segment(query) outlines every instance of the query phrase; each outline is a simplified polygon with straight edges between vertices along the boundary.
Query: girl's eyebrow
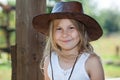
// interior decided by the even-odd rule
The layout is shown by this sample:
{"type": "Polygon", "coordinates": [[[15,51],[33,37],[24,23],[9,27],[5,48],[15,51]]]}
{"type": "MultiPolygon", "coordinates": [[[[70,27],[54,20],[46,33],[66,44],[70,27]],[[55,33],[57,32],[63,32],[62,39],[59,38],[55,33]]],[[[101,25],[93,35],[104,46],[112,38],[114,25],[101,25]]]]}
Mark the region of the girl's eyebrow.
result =
{"type": "MultiPolygon", "coordinates": [[[[74,24],[70,24],[67,26],[74,26],[75,28],[75,25],[74,24]]],[[[55,26],[57,27],[61,27],[61,25],[57,25],[59,26],[55,26]]]]}

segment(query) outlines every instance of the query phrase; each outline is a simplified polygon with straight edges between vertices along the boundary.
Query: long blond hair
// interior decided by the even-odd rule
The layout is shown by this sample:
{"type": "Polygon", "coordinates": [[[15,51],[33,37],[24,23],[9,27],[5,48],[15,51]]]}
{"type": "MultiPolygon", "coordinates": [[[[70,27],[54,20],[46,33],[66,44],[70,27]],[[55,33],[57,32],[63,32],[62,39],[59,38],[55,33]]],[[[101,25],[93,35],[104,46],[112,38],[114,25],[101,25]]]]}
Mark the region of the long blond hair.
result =
{"type": "MultiPolygon", "coordinates": [[[[90,44],[90,39],[87,33],[87,32],[86,28],[84,24],[76,20],[70,19],[70,20],[76,27],[78,31],[80,36],[80,40],[78,44],[79,53],[84,52],[93,53],[93,48],[90,44]]],[[[61,51],[61,48],[55,43],[54,38],[55,27],[58,26],[58,25],[61,20],[62,19],[57,19],[50,22],[49,34],[49,37],[46,38],[46,42],[47,40],[43,55],[43,58],[41,62],[41,68],[43,68],[43,63],[46,56],[50,56],[50,52],[52,51],[56,51],[57,52],[61,51]]]]}

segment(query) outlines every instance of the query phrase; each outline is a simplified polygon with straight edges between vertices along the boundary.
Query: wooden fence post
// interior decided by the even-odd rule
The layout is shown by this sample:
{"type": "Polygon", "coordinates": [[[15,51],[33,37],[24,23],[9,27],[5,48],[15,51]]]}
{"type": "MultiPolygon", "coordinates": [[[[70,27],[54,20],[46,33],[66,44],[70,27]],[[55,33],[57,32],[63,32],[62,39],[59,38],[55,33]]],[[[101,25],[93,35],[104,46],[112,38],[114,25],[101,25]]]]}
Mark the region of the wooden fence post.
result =
{"type": "Polygon", "coordinates": [[[17,51],[16,44],[15,46],[11,46],[11,50],[10,48],[11,54],[12,66],[12,74],[11,78],[12,80],[16,80],[17,70],[17,56],[16,49],[17,51]]]}
{"type": "Polygon", "coordinates": [[[16,0],[16,33],[17,37],[16,35],[17,52],[17,64],[16,68],[17,66],[16,80],[43,80],[43,76],[40,71],[39,65],[43,50],[43,45],[45,37],[34,30],[32,26],[32,20],[34,16],[39,14],[45,12],[46,4],[46,0],[16,0]]]}

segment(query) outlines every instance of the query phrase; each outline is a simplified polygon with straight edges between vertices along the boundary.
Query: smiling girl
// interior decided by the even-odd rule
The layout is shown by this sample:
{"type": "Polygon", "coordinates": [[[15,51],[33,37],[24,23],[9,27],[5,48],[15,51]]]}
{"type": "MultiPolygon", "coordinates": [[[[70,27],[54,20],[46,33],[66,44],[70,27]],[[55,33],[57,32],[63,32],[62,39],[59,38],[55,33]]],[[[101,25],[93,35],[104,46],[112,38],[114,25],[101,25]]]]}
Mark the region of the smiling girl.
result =
{"type": "Polygon", "coordinates": [[[90,42],[96,40],[101,37],[102,33],[102,30],[98,23],[92,18],[90,16],[83,14],[82,7],[81,3],[74,1],[70,2],[60,2],[55,5],[53,9],[51,14],[43,14],[39,15],[34,18],[33,19],[33,24],[35,29],[40,32],[46,34],[44,35],[48,36],[43,58],[42,62],[44,63],[44,67],[43,65],[42,68],[44,71],[44,76],[45,80],[104,80],[104,73],[100,58],[94,53],[93,48],[90,44],[90,42]]]}

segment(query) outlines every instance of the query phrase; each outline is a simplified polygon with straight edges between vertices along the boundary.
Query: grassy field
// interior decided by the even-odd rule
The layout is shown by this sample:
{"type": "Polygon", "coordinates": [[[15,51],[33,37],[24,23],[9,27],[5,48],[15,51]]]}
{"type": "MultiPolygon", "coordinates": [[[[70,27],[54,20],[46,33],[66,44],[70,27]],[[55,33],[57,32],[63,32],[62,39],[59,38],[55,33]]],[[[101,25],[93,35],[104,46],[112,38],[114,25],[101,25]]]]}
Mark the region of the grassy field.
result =
{"type": "Polygon", "coordinates": [[[2,54],[1,58],[2,57],[0,60],[0,80],[11,80],[11,69],[12,71],[11,66],[11,62],[7,60],[7,55],[6,54],[2,54]]]}
{"type": "Polygon", "coordinates": [[[108,37],[102,38],[96,41],[91,43],[93,45],[94,49],[95,52],[101,57],[103,64],[106,78],[111,77],[120,77],[120,50],[119,51],[119,57],[117,54],[116,50],[116,46],[119,46],[120,49],[120,42],[120,37],[116,36],[110,36],[108,37]]]}
{"type": "Polygon", "coordinates": [[[11,67],[9,63],[4,63],[6,64],[0,64],[0,80],[11,80],[11,67]]]}
{"type": "MultiPolygon", "coordinates": [[[[103,64],[106,78],[120,77],[120,53],[119,51],[119,56],[116,56],[116,47],[118,44],[120,48],[120,37],[114,36],[113,37],[109,37],[105,38],[107,37],[104,38],[104,37],[96,41],[91,43],[93,45],[94,49],[95,52],[101,57],[103,64]]],[[[4,62],[0,64],[0,80],[11,80],[11,66],[9,61],[8,63],[6,59],[7,57],[5,55],[1,56],[5,58],[4,59],[0,59],[0,61],[4,62]]]]}

